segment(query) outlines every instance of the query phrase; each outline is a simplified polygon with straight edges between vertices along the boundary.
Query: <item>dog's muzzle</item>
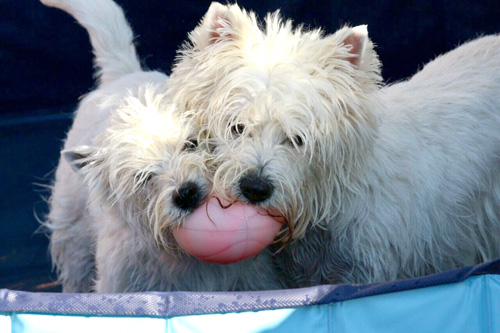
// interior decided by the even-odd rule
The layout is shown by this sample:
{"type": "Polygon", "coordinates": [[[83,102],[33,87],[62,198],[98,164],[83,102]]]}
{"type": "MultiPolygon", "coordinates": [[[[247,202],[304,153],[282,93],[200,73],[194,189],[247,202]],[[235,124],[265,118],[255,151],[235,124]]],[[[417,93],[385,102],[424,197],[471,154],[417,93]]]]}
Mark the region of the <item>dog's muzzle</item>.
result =
{"type": "Polygon", "coordinates": [[[255,172],[247,172],[240,180],[239,185],[241,193],[247,200],[248,198],[249,203],[254,204],[262,202],[270,198],[274,190],[274,187],[267,177],[260,176],[255,172]]]}

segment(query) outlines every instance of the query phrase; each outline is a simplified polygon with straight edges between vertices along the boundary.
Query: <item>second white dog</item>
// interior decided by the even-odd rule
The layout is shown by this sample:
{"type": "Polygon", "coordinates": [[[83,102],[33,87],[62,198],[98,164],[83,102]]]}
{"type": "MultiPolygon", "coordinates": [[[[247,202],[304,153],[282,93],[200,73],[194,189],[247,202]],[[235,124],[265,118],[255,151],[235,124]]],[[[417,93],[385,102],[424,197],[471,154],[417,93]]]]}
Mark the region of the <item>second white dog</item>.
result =
{"type": "Polygon", "coordinates": [[[51,253],[65,292],[110,292],[187,290],[196,291],[277,289],[281,287],[268,252],[262,253],[256,258],[229,265],[208,264],[188,255],[177,246],[173,236],[173,229],[177,227],[198,207],[205,201],[211,188],[205,164],[207,155],[196,144],[198,133],[188,114],[182,115],[173,108],[167,96],[167,77],[163,73],[142,71],[132,41],[133,35],[120,8],[112,0],[41,0],[44,4],[62,9],[75,17],[89,33],[98,71],[99,86],[81,101],[72,127],[68,135],[56,174],[47,224],[51,234],[51,253]]]}

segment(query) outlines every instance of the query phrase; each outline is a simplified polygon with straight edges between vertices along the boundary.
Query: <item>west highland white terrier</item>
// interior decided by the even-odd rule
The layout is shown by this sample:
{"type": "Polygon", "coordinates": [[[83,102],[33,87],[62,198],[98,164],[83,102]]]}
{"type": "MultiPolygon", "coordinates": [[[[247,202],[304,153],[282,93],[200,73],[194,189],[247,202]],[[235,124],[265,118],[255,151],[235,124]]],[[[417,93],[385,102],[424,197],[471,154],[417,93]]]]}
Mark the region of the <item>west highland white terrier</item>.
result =
{"type": "Polygon", "coordinates": [[[380,64],[365,26],[343,28],[332,35],[325,35],[319,30],[294,29],[291,22],[282,20],[278,13],[268,15],[261,26],[252,12],[247,12],[234,5],[213,4],[182,49],[168,85],[172,101],[181,111],[194,113],[197,126],[206,125],[206,135],[214,155],[214,190],[227,201],[250,203],[286,220],[288,246],[278,246],[275,261],[291,288],[327,283],[368,283],[420,276],[497,258],[500,253],[500,36],[490,36],[477,39],[435,59],[409,80],[384,87],[380,75],[380,64]]]}
{"type": "Polygon", "coordinates": [[[119,292],[157,290],[238,290],[277,289],[282,287],[271,260],[270,252],[266,250],[256,258],[225,265],[207,263],[189,255],[178,246],[175,233],[194,211],[201,211],[211,189],[206,166],[207,154],[197,146],[198,131],[192,122],[190,113],[180,114],[171,104],[166,93],[168,77],[162,73],[142,71],[133,42],[133,34],[120,8],[112,0],[41,0],[45,5],[59,8],[71,14],[88,31],[94,52],[97,71],[98,88],[87,95],[79,104],[72,127],[68,134],[57,171],[51,199],[47,225],[51,234],[50,250],[65,292],[119,292]]]}

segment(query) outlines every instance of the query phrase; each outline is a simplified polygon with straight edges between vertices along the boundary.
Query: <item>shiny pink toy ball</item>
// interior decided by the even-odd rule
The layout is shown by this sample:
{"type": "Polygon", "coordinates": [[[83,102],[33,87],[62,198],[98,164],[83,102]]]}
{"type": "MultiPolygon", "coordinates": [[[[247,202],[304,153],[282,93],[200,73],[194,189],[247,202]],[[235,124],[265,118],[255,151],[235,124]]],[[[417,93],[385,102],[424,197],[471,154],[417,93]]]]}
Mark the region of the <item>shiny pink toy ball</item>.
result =
{"type": "Polygon", "coordinates": [[[221,207],[217,198],[212,198],[193,212],[179,228],[174,229],[173,234],[180,247],[193,256],[205,262],[223,264],[235,263],[249,258],[259,253],[272,243],[282,227],[283,220],[260,213],[255,206],[241,203],[237,203],[225,208],[221,207]]]}

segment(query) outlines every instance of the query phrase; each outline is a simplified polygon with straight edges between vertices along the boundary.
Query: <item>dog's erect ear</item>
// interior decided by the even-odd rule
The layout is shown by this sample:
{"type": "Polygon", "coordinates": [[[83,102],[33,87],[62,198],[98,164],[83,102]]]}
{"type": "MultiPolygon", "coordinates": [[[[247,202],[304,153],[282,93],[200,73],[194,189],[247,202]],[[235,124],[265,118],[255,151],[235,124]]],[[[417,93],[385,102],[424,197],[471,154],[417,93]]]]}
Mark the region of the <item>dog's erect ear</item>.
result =
{"type": "Polygon", "coordinates": [[[209,33],[209,43],[214,43],[224,38],[229,39],[233,39],[233,35],[231,35],[230,31],[233,27],[230,18],[230,11],[229,7],[220,4],[215,2],[211,4],[208,12],[205,16],[203,21],[203,25],[207,28],[207,32],[209,33]]]}
{"type": "Polygon", "coordinates": [[[345,27],[337,31],[333,36],[336,42],[341,48],[341,57],[348,61],[358,69],[362,70],[371,66],[374,61],[378,64],[378,59],[373,47],[373,45],[368,36],[367,25],[361,25],[354,27],[345,27]]]}
{"type": "Polygon", "coordinates": [[[241,35],[241,30],[249,19],[249,16],[236,5],[231,5],[225,6],[217,2],[213,2],[197,28],[188,35],[196,49],[201,50],[210,45],[215,43],[234,40],[236,37],[241,35]]]}
{"type": "Polygon", "coordinates": [[[333,52],[332,57],[327,57],[325,65],[335,70],[346,70],[346,74],[352,76],[359,82],[365,91],[371,90],[376,87],[381,80],[380,73],[380,62],[374,49],[374,45],[369,38],[366,25],[362,25],[355,27],[345,27],[339,30],[332,36],[333,52]],[[344,65],[338,63],[338,59],[344,61],[344,65]],[[346,59],[350,65],[346,67],[346,59]],[[329,60],[333,63],[328,64],[329,60]]]}
{"type": "Polygon", "coordinates": [[[349,53],[353,56],[347,59],[354,65],[358,66],[362,63],[367,52],[369,52],[368,47],[368,43],[369,43],[367,27],[366,25],[363,25],[352,28],[350,28],[348,33],[343,41],[344,46],[350,47],[349,53]]]}
{"type": "Polygon", "coordinates": [[[61,151],[61,154],[70,165],[75,172],[78,172],[84,167],[90,163],[90,159],[93,154],[98,150],[94,147],[84,146],[78,146],[73,148],[61,151]]]}

